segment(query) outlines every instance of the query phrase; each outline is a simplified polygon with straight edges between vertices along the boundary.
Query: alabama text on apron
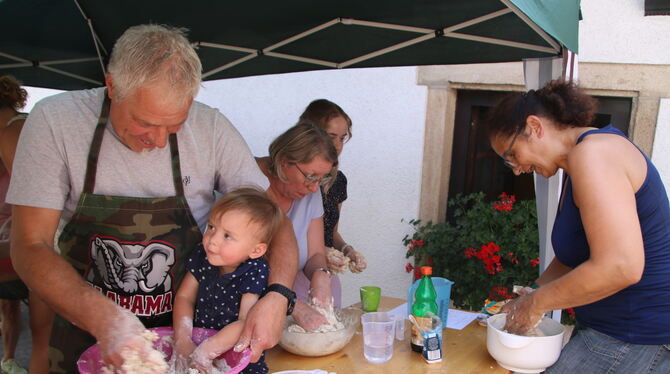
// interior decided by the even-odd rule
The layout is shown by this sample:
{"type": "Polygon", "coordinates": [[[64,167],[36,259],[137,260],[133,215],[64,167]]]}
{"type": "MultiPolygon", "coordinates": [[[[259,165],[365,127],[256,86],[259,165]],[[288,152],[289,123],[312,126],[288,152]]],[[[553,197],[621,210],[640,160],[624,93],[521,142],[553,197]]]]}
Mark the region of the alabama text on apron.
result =
{"type": "MultiPolygon", "coordinates": [[[[183,190],[176,133],[169,135],[172,175],[176,196],[148,198],[98,195],[94,194],[97,164],[103,137],[108,120],[110,101],[106,94],[89,153],[84,188],[72,218],[63,229],[58,242],[62,256],[83,276],[85,280],[104,295],[138,316],[146,327],[167,326],[172,324],[172,312],[175,293],[185,271],[184,262],[191,250],[202,240],[202,236],[188,206],[183,190]]],[[[89,334],[57,316],[51,334],[49,356],[51,373],[76,373],[75,362],[85,349],[95,343],[95,339],[89,334]]]]}

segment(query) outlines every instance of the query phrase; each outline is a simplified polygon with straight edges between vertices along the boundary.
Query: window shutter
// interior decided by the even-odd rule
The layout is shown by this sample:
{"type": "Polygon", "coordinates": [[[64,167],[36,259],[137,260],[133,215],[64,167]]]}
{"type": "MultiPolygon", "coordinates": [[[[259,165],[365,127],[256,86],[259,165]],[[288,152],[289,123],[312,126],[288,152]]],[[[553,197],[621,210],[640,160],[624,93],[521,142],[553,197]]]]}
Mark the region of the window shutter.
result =
{"type": "Polygon", "coordinates": [[[670,15],[670,0],[645,0],[645,16],[668,15],[670,15]]]}

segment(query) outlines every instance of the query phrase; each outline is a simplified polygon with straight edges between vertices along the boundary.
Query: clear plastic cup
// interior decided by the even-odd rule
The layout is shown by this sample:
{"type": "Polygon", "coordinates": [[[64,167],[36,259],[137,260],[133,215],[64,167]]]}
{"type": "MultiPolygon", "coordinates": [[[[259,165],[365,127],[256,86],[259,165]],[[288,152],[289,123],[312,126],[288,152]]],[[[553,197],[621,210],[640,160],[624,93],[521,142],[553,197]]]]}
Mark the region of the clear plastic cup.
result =
{"type": "Polygon", "coordinates": [[[361,320],[363,329],[364,351],[364,356],[370,363],[379,364],[385,363],[391,359],[393,352],[393,344],[396,328],[395,329],[396,321],[385,312],[373,312],[362,314],[361,320]]]}
{"type": "Polygon", "coordinates": [[[400,317],[395,320],[395,336],[396,340],[400,341],[404,341],[405,331],[405,319],[404,317],[400,317]]]}

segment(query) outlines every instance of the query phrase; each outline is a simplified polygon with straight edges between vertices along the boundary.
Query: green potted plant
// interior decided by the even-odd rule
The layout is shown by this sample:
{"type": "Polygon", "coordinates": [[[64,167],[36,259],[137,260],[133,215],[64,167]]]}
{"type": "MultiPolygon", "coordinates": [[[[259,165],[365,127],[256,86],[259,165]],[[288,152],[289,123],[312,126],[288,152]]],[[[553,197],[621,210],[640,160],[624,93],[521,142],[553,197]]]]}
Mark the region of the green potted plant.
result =
{"type": "Polygon", "coordinates": [[[439,223],[425,222],[414,219],[409,221],[415,231],[411,236],[407,234],[402,241],[408,248],[406,259],[414,255],[414,264],[408,262],[406,269],[409,273],[419,265],[432,265],[434,276],[443,277],[455,282],[451,294],[455,306],[462,309],[481,310],[485,299],[499,300],[511,298],[513,285],[530,286],[539,275],[539,238],[537,224],[535,200],[517,202],[514,195],[501,194],[499,200],[492,202],[486,200],[483,192],[467,195],[459,195],[449,201],[448,205],[453,218],[448,222],[439,223]]]}

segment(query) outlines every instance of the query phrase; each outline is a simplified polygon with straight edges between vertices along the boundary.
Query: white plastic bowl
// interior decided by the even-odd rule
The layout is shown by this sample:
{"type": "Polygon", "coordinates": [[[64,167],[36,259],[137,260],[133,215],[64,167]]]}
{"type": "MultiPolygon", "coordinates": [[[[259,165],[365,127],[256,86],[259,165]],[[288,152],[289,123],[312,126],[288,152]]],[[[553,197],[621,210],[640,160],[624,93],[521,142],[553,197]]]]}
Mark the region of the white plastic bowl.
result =
{"type": "Polygon", "coordinates": [[[312,357],[324,356],[338,351],[348,344],[356,330],[360,316],[360,312],[352,309],[335,310],[338,318],[345,325],[344,329],[331,332],[320,333],[312,332],[304,332],[306,333],[288,331],[288,326],[294,323],[292,317],[288,317],[279,345],[287,351],[297,355],[312,357]]]}
{"type": "Polygon", "coordinates": [[[555,363],[559,358],[563,343],[564,327],[559,323],[547,317],[543,318],[538,327],[546,336],[536,337],[521,336],[508,333],[503,330],[506,320],[506,314],[502,313],[487,318],[487,348],[491,356],[503,367],[512,371],[522,373],[539,373],[555,363]]]}

